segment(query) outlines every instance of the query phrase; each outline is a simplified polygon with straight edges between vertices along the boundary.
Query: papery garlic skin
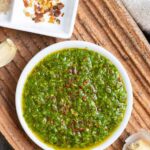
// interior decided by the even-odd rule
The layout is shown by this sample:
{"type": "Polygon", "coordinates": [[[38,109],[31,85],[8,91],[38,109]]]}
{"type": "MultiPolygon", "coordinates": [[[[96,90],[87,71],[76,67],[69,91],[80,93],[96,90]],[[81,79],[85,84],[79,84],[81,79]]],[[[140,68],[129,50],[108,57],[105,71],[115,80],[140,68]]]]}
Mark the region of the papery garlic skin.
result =
{"type": "Polygon", "coordinates": [[[128,150],[150,150],[150,142],[148,142],[148,141],[144,139],[140,139],[132,143],[128,146],[128,150]]]}
{"type": "Polygon", "coordinates": [[[8,39],[5,40],[7,41],[2,42],[0,45],[0,67],[2,67],[6,65],[10,62],[12,61],[15,56],[17,49],[15,45],[12,40],[8,39]]]}
{"type": "Polygon", "coordinates": [[[125,141],[126,143],[124,145],[122,150],[150,150],[150,133],[144,130],[142,130],[128,137],[125,141]]]}

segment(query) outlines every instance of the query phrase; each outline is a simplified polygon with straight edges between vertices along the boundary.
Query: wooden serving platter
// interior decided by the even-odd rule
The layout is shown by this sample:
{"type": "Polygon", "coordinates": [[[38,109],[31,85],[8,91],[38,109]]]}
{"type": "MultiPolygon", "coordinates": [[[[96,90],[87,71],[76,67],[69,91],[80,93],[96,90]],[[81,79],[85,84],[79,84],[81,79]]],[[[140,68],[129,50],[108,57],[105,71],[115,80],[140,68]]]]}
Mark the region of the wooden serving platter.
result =
{"type": "MultiPolygon", "coordinates": [[[[125,140],[129,135],[142,129],[150,130],[150,47],[148,43],[140,30],[136,24],[130,16],[119,0],[80,0],[79,8],[75,26],[74,32],[72,36],[72,40],[83,40],[92,42],[100,45],[104,47],[114,54],[122,63],[128,71],[129,76],[131,80],[134,91],[134,107],[131,118],[126,129],[117,141],[108,148],[108,150],[121,150],[125,140]]],[[[58,42],[63,40],[34,34],[13,30],[4,28],[0,28],[0,43],[7,38],[11,38],[15,43],[17,45],[18,51],[14,60],[9,64],[6,67],[0,68],[0,130],[14,149],[19,150],[30,150],[41,149],[31,142],[22,129],[17,118],[15,107],[15,91],[17,82],[21,72],[27,63],[37,52],[46,47],[54,43],[58,42]]]]}

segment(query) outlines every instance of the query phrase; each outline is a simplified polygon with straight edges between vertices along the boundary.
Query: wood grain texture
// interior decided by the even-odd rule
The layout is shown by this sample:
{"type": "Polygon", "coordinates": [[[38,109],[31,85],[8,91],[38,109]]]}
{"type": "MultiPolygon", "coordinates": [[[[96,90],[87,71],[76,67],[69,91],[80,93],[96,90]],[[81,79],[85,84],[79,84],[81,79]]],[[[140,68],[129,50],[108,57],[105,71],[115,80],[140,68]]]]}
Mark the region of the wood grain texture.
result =
{"type": "MultiPolygon", "coordinates": [[[[127,70],[133,86],[134,92],[134,109],[130,120],[127,127],[123,133],[117,141],[108,148],[108,150],[121,150],[125,140],[129,135],[143,128],[150,131],[150,47],[148,43],[142,33],[137,26],[119,0],[80,0],[80,3],[74,31],[73,35],[71,39],[74,40],[83,40],[95,43],[100,45],[104,47],[109,51],[115,55],[122,63],[127,70]]],[[[0,28],[0,42],[7,38],[11,38],[15,43],[17,45],[18,51],[14,60],[9,64],[7,66],[0,69],[0,130],[14,149],[19,150],[32,150],[39,149],[36,145],[31,142],[22,129],[17,118],[15,107],[15,91],[17,82],[21,72],[27,63],[37,52],[46,47],[52,44],[63,40],[48,37],[9,29],[0,28]]]]}

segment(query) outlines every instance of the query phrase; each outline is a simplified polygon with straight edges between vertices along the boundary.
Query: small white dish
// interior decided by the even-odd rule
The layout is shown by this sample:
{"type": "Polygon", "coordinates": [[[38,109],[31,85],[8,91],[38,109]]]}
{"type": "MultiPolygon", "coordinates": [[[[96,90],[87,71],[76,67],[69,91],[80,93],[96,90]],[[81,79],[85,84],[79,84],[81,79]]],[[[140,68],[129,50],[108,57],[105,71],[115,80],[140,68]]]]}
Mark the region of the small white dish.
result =
{"type": "Polygon", "coordinates": [[[25,16],[23,9],[24,10],[23,0],[14,0],[14,2],[12,5],[12,11],[10,11],[10,13],[5,14],[7,15],[0,14],[0,26],[11,28],[24,31],[40,34],[54,37],[63,38],[70,38],[72,34],[76,17],[79,0],[69,0],[71,1],[66,0],[62,0],[65,6],[62,11],[63,13],[64,11],[64,15],[61,19],[61,24],[52,24],[44,22],[38,23],[36,23],[29,18],[25,16]]]}
{"type": "Polygon", "coordinates": [[[31,131],[28,127],[27,124],[24,119],[22,109],[22,93],[24,85],[28,75],[33,68],[34,68],[36,64],[46,56],[49,54],[54,52],[60,50],[68,48],[87,48],[87,49],[95,51],[101,54],[110,60],[118,69],[124,81],[127,92],[127,106],[124,118],[120,125],[112,135],[106,141],[93,149],[94,150],[102,150],[106,148],[112,144],[121,134],[126,127],[128,122],[131,115],[133,102],[133,97],[132,88],[129,77],[128,76],[125,69],[124,68],[117,58],[115,57],[109,52],[103,48],[99,46],[88,42],[78,41],[65,41],[67,42],[63,42],[52,45],[39,52],[39,53],[34,56],[26,66],[23,71],[18,82],[16,92],[16,108],[18,117],[21,124],[27,135],[39,146],[43,149],[49,150],[53,150],[53,148],[49,147],[45,144],[40,141],[31,131]]]}

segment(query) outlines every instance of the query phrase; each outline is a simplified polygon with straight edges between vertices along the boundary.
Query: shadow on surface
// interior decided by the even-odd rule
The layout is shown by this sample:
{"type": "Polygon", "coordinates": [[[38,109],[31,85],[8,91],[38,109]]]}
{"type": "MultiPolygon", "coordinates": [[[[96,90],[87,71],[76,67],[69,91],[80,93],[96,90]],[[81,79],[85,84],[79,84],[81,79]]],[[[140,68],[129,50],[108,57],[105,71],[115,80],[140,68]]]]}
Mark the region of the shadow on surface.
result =
{"type": "Polygon", "coordinates": [[[1,133],[0,134],[0,150],[14,150],[12,148],[8,143],[1,133]]]}
{"type": "Polygon", "coordinates": [[[150,32],[149,34],[145,32],[144,33],[144,34],[149,42],[150,44],[150,32]]]}

